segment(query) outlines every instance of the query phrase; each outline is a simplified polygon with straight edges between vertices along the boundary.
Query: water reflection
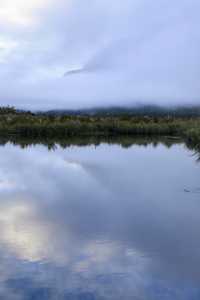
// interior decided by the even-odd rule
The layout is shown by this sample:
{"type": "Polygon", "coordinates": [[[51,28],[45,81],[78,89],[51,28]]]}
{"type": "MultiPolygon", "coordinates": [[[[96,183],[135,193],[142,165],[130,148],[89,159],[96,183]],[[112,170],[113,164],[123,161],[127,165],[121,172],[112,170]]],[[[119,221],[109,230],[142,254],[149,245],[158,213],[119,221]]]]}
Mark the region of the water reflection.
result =
{"type": "Polygon", "coordinates": [[[184,193],[185,189],[199,188],[200,169],[190,151],[182,144],[171,145],[170,149],[160,143],[156,148],[152,144],[147,147],[137,145],[124,149],[117,145],[102,144],[97,148],[93,146],[79,147],[70,147],[64,150],[58,145],[56,151],[49,151],[45,146],[29,147],[24,150],[19,147],[8,144],[0,150],[0,299],[76,299],[80,300],[101,299],[140,299],[145,300],[170,299],[200,299],[200,242],[199,238],[200,218],[200,208],[199,195],[194,193],[184,193]]]}
{"type": "Polygon", "coordinates": [[[5,145],[9,143],[14,145],[18,145],[22,148],[26,148],[32,146],[38,145],[42,145],[46,146],[50,150],[56,150],[58,145],[64,149],[71,146],[98,146],[103,143],[110,144],[108,145],[116,144],[121,146],[124,148],[128,148],[134,145],[140,145],[147,146],[150,144],[154,145],[155,147],[160,143],[164,144],[166,147],[170,147],[176,143],[177,144],[182,143],[181,139],[173,137],[168,137],[162,136],[158,137],[146,136],[148,137],[136,136],[128,136],[130,135],[125,136],[121,135],[113,136],[74,136],[67,138],[63,138],[58,137],[57,140],[55,137],[51,138],[39,137],[29,137],[23,138],[17,135],[10,135],[5,137],[1,136],[0,139],[0,145],[5,145]]]}

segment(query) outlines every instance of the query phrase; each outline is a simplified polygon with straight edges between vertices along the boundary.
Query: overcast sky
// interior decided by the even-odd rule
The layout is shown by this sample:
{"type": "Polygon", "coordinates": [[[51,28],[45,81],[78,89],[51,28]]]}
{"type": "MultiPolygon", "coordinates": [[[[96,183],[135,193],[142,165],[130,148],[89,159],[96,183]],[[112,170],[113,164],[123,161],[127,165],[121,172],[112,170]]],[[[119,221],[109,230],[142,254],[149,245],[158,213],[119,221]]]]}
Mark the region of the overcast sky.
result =
{"type": "Polygon", "coordinates": [[[19,107],[37,109],[62,108],[72,108],[107,105],[124,105],[138,103],[176,104],[193,103],[200,103],[200,0],[194,0],[52,0],[0,0],[0,105],[10,104],[19,107]]]}

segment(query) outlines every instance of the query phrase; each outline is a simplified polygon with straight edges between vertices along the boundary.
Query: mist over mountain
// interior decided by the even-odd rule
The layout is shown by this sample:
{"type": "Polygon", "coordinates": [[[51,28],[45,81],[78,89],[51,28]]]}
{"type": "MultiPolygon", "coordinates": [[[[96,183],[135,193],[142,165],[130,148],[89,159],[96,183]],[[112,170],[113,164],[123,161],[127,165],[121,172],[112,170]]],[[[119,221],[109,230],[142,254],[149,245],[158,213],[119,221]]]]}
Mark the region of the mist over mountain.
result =
{"type": "Polygon", "coordinates": [[[13,105],[20,108],[37,110],[66,109],[80,109],[95,107],[117,107],[143,105],[179,106],[200,104],[200,4],[199,0],[176,0],[172,1],[160,0],[127,0],[123,1],[89,0],[58,1],[54,0],[19,0],[15,1],[7,0],[6,4],[0,4],[0,24],[1,28],[0,45],[0,105],[13,105]]]}
{"type": "MultiPolygon", "coordinates": [[[[200,117],[200,105],[196,106],[168,106],[146,105],[137,105],[133,106],[123,106],[119,107],[115,106],[111,107],[102,107],[79,109],[57,109],[36,111],[32,111],[32,113],[37,114],[45,115],[60,116],[95,116],[104,118],[108,116],[109,117],[113,116],[120,117],[124,116],[127,117],[165,117],[176,117],[187,118],[200,117]]],[[[20,109],[19,112],[20,114],[20,109]]]]}

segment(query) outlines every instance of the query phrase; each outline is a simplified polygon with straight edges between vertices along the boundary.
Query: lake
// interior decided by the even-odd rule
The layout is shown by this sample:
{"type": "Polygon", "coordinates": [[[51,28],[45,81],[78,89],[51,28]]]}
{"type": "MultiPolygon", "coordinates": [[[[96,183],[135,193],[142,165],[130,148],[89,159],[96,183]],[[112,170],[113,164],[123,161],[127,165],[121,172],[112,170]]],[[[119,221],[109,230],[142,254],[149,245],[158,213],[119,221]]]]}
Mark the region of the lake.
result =
{"type": "Polygon", "coordinates": [[[101,143],[97,146],[92,145],[80,146],[73,145],[64,149],[58,145],[50,151],[43,144],[23,148],[19,145],[6,144],[0,147],[0,299],[19,300],[130,300],[200,300],[200,164],[194,154],[182,142],[168,145],[161,143],[136,143],[125,148],[120,145],[101,143]]]}

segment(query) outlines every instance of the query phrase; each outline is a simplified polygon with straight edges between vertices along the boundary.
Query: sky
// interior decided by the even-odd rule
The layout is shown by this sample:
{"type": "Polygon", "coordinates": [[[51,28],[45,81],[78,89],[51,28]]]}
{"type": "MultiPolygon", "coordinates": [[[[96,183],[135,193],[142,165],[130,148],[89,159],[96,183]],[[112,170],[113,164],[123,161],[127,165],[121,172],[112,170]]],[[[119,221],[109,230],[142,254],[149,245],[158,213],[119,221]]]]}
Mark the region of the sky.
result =
{"type": "Polygon", "coordinates": [[[85,108],[97,106],[147,104],[171,105],[184,104],[200,104],[200,0],[194,0],[100,0],[0,0],[0,105],[13,105],[20,108],[37,109],[85,108]]]}

